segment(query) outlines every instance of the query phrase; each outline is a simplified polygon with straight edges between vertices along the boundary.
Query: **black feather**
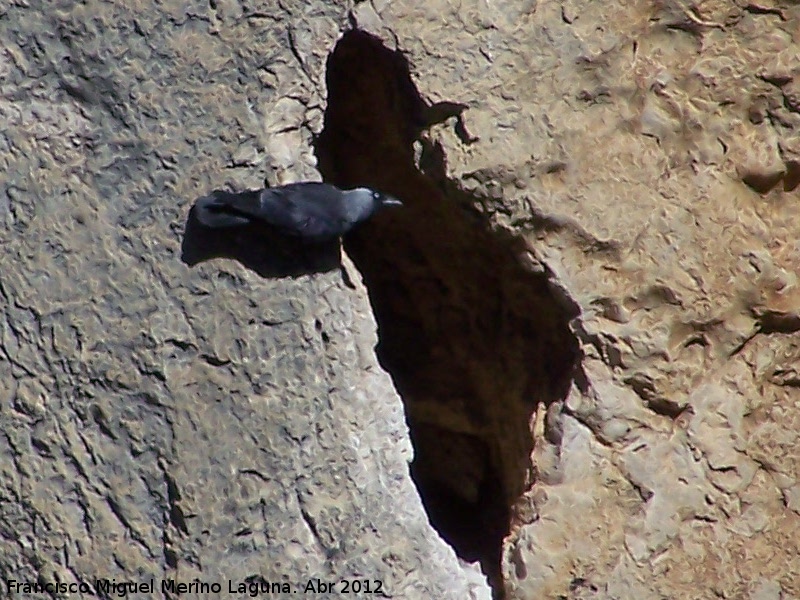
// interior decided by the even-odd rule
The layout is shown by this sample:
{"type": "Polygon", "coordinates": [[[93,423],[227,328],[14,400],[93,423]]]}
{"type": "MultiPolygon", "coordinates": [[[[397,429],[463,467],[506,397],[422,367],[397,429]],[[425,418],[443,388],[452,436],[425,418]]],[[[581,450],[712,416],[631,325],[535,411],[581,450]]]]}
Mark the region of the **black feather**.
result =
{"type": "Polygon", "coordinates": [[[197,200],[195,208],[198,219],[205,226],[215,228],[236,227],[251,224],[267,226],[286,236],[298,237],[306,241],[319,242],[337,238],[385,206],[399,205],[401,203],[390,196],[365,188],[343,191],[329,184],[313,182],[305,182],[260,190],[237,193],[218,191],[197,200]]]}

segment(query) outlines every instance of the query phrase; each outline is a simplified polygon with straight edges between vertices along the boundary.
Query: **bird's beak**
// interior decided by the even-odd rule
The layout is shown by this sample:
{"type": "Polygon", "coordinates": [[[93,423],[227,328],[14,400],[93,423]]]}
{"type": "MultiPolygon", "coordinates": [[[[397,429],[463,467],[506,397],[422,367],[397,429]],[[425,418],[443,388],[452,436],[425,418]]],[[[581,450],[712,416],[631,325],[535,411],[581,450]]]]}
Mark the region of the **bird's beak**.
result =
{"type": "Polygon", "coordinates": [[[393,206],[403,206],[403,203],[399,200],[391,196],[386,196],[382,202],[382,206],[388,207],[393,206]]]}

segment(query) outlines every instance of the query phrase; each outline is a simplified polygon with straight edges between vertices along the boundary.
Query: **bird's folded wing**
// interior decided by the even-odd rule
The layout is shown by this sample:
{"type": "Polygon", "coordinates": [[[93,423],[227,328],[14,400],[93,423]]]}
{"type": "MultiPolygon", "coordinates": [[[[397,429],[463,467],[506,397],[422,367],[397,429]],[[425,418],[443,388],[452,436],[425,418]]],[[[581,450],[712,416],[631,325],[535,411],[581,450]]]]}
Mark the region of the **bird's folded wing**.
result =
{"type": "Polygon", "coordinates": [[[338,209],[340,205],[340,192],[334,188],[318,186],[276,188],[262,191],[260,198],[260,218],[286,234],[299,236],[311,240],[325,240],[340,236],[347,229],[338,209]]]}
{"type": "Polygon", "coordinates": [[[258,209],[258,192],[246,192],[238,194],[217,190],[210,195],[198,199],[195,205],[197,217],[201,223],[209,227],[218,228],[234,227],[249,224],[253,219],[253,211],[258,209]]]}
{"type": "Polygon", "coordinates": [[[270,226],[284,235],[300,237],[307,241],[326,241],[342,235],[355,223],[349,216],[343,193],[332,185],[308,182],[261,190],[236,193],[217,191],[196,201],[197,218],[206,226],[220,228],[260,223],[270,226]]]}

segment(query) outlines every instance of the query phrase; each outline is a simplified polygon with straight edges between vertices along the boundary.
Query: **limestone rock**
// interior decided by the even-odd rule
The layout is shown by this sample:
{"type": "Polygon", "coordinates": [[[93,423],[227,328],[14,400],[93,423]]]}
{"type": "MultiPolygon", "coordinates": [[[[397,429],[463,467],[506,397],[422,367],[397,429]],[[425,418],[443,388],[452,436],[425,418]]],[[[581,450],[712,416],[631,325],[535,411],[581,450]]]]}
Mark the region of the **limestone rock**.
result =
{"type": "Polygon", "coordinates": [[[180,260],[184,224],[193,199],[217,187],[258,188],[265,178],[276,182],[317,178],[311,133],[321,125],[325,57],[347,22],[343,6],[228,2],[135,4],[93,2],[19,3],[0,9],[0,122],[2,257],[0,337],[0,565],[4,590],[14,598],[61,598],[53,584],[76,585],[70,598],[118,595],[95,584],[98,579],[155,584],[154,594],[142,589],[130,597],[161,597],[163,581],[220,585],[221,593],[190,587],[190,597],[227,597],[229,587],[288,584],[290,589],[273,597],[293,597],[311,581],[321,598],[341,597],[344,580],[392,597],[489,598],[489,590],[478,568],[464,565],[431,527],[407,469],[413,455],[400,399],[375,357],[376,328],[359,275],[345,256],[346,279],[336,270],[293,278],[264,278],[231,260],[211,260],[190,268],[180,260]],[[24,584],[50,585],[36,593],[24,584]]]}
{"type": "MultiPolygon", "coordinates": [[[[797,286],[800,160],[797,7],[794,3],[525,1],[209,2],[112,3],[26,0],[0,6],[0,247],[0,452],[0,576],[31,583],[170,580],[241,584],[369,579],[395,598],[489,598],[488,580],[496,598],[800,598],[800,293],[797,286]],[[334,183],[373,185],[404,200],[407,211],[375,222],[345,241],[344,269],[278,278],[226,258],[185,265],[181,247],[189,205],[212,188],[253,188],[321,177],[334,183]]],[[[241,235],[232,247],[259,253],[258,239],[241,235]]]]}
{"type": "Polygon", "coordinates": [[[464,103],[463,126],[479,141],[466,144],[452,120],[432,127],[422,144],[439,149],[438,172],[419,160],[419,166],[449,190],[458,190],[492,222],[495,230],[522,236],[581,312],[570,325],[581,346],[580,368],[568,393],[535,415],[535,480],[523,494],[503,547],[503,575],[510,598],[800,597],[800,515],[797,510],[799,395],[795,384],[800,310],[797,278],[800,207],[796,199],[798,119],[794,105],[798,46],[794,29],[800,10],[793,3],[659,2],[490,3],[476,0],[425,5],[402,1],[355,9],[365,25],[405,51],[425,100],[464,103]]]}

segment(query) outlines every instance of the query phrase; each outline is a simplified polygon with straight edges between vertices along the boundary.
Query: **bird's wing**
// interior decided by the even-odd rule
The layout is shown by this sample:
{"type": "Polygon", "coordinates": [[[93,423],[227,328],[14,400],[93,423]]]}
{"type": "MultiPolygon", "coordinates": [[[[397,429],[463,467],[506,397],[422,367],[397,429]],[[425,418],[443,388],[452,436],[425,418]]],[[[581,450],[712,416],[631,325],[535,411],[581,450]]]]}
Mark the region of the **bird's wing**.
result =
{"type": "Polygon", "coordinates": [[[259,204],[258,192],[245,192],[236,194],[219,190],[215,190],[211,195],[198,199],[195,205],[197,217],[203,225],[214,228],[221,228],[245,225],[252,221],[259,204]]]}
{"type": "Polygon", "coordinates": [[[287,234],[299,236],[304,238],[324,240],[341,236],[348,228],[348,222],[341,210],[342,195],[340,190],[327,184],[317,183],[306,183],[302,184],[292,184],[278,188],[267,189],[261,192],[260,218],[287,234]]]}

